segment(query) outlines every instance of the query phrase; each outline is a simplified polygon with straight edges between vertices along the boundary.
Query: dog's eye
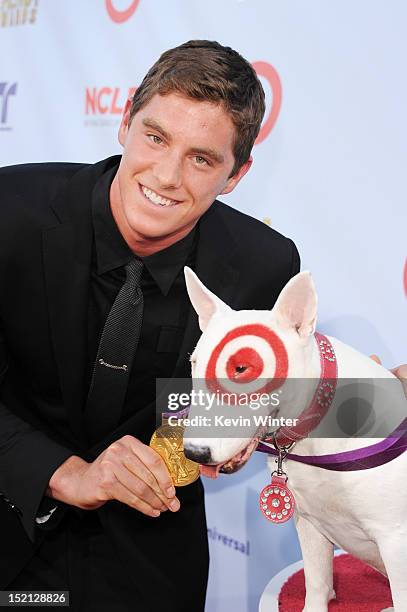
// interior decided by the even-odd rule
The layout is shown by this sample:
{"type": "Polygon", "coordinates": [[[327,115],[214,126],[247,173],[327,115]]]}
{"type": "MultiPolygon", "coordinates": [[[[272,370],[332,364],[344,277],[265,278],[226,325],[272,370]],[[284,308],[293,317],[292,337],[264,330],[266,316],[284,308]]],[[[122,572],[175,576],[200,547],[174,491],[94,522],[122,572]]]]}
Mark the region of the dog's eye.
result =
{"type": "Polygon", "coordinates": [[[240,366],[236,366],[235,370],[238,374],[242,373],[246,371],[247,367],[242,365],[238,365],[240,366]]]}

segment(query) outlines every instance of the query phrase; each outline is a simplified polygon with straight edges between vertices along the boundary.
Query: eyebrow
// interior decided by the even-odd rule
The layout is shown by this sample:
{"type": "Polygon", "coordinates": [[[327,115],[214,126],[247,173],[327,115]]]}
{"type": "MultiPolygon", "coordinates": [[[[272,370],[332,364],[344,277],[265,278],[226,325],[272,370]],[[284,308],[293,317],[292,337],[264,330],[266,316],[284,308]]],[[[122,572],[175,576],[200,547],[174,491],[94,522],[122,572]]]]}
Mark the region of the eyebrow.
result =
{"type": "Polygon", "coordinates": [[[224,162],[224,157],[220,153],[215,150],[211,148],[193,148],[192,151],[195,154],[201,156],[205,156],[209,157],[216,162],[220,164],[224,162]]]}
{"type": "MultiPolygon", "coordinates": [[[[195,154],[209,157],[216,162],[220,164],[224,162],[224,157],[219,152],[212,148],[206,148],[192,147],[191,152],[195,154]]],[[[153,129],[163,135],[166,140],[171,141],[172,139],[169,133],[155,120],[147,117],[142,120],[142,123],[145,127],[153,129]]]]}
{"type": "Polygon", "coordinates": [[[171,140],[171,137],[159,123],[153,119],[147,117],[142,120],[142,124],[146,127],[153,129],[161,133],[167,140],[171,140]]]}

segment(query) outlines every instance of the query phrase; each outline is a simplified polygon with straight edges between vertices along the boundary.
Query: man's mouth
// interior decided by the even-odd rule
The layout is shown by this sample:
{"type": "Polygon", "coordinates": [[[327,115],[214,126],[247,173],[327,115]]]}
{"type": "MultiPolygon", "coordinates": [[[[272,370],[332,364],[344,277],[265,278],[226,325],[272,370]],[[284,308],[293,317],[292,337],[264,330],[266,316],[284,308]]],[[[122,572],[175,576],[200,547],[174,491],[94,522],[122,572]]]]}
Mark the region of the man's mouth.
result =
{"type": "Polygon", "coordinates": [[[167,207],[174,206],[179,203],[178,201],[169,199],[164,197],[160,195],[154,191],[142,185],[141,186],[141,190],[144,195],[152,204],[163,207],[167,207]]]}
{"type": "Polygon", "coordinates": [[[237,471],[243,467],[257,447],[260,439],[257,435],[238,453],[226,462],[214,465],[200,465],[200,469],[201,475],[214,479],[218,477],[219,473],[231,474],[237,471]]]}

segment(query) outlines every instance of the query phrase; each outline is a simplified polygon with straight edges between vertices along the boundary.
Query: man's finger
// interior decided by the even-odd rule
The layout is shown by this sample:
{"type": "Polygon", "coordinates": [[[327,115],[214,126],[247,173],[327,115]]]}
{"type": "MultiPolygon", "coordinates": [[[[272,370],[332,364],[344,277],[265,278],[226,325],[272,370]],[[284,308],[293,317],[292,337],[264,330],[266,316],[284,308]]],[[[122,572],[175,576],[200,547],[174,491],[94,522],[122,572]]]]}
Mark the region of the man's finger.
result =
{"type": "Polygon", "coordinates": [[[115,484],[112,488],[112,492],[113,498],[120,502],[125,504],[141,512],[146,515],[154,517],[160,516],[160,511],[153,507],[126,488],[122,483],[117,480],[115,484]]]}
{"type": "Polygon", "coordinates": [[[401,382],[403,386],[405,393],[407,397],[407,363],[392,369],[391,372],[400,379],[401,382]]]}
{"type": "Polygon", "coordinates": [[[161,490],[166,496],[171,498],[175,496],[175,490],[168,470],[162,458],[155,450],[135,439],[134,438],[131,447],[133,452],[144,464],[154,476],[161,490]]]}
{"type": "Polygon", "coordinates": [[[407,364],[404,364],[390,370],[399,378],[402,379],[407,379],[407,364]]]}
{"type": "Polygon", "coordinates": [[[159,498],[164,505],[172,510],[178,509],[178,504],[176,503],[174,507],[172,505],[177,498],[169,497],[163,493],[158,482],[153,474],[138,457],[133,454],[131,457],[127,457],[123,460],[123,464],[127,471],[145,483],[156,497],[159,498]]]}
{"type": "Polygon", "coordinates": [[[160,511],[161,511],[166,507],[163,502],[146,483],[135,475],[124,466],[124,465],[115,467],[115,474],[118,481],[122,484],[133,494],[144,501],[152,507],[160,511]]]}

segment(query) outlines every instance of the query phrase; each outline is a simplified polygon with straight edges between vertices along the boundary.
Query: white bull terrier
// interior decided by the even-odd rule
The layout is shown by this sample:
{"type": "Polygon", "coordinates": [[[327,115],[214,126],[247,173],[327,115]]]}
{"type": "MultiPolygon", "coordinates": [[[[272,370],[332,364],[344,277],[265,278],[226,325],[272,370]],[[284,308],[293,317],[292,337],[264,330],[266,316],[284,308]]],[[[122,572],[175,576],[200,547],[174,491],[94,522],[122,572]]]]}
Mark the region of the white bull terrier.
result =
{"type": "MultiPolygon", "coordinates": [[[[395,612],[407,612],[407,462],[405,421],[402,429],[397,429],[406,417],[406,401],[401,383],[382,366],[336,339],[315,334],[318,298],[309,272],[299,273],[288,282],[271,311],[234,311],[207,289],[190,269],[186,268],[185,273],[189,297],[198,315],[202,335],[191,357],[193,384],[205,385],[205,390],[236,392],[248,391],[249,402],[243,409],[250,413],[255,390],[280,399],[277,407],[274,402],[262,410],[275,418],[292,418],[282,427],[267,427],[267,423],[251,420],[240,437],[230,436],[233,425],[228,428],[228,437],[216,430],[216,436],[196,433],[196,428],[187,425],[184,437],[185,455],[203,465],[200,470],[206,475],[234,472],[244,464],[258,445],[263,451],[269,449],[259,441],[274,432],[277,448],[296,441],[295,454],[289,453],[284,464],[288,476],[287,489],[263,489],[260,507],[267,518],[278,515],[282,523],[292,513],[291,489],[296,509],[294,515],[303,557],[306,587],[305,612],[327,612],[330,599],[334,598],[332,565],[334,544],[372,566],[389,578],[395,612]],[[343,436],[343,411],[355,411],[358,438],[343,436]],[[356,384],[358,399],[355,404],[355,386],[350,379],[366,379],[366,385],[356,384]],[[274,511],[267,501],[269,495],[273,505],[282,506],[274,511]],[[276,492],[286,497],[281,500],[276,492]]],[[[199,415],[236,414],[237,405],[223,405],[219,393],[216,401],[203,408],[190,406],[189,419],[199,415]]],[[[275,460],[269,459],[271,471],[275,469],[275,460]]],[[[280,482],[285,482],[284,472],[280,471],[280,482]]]]}

